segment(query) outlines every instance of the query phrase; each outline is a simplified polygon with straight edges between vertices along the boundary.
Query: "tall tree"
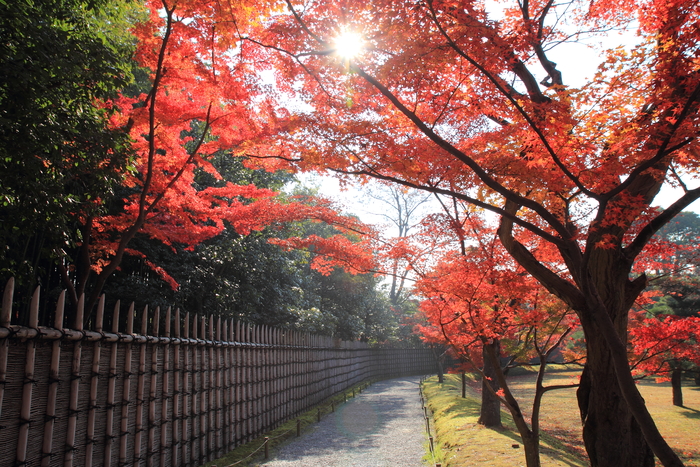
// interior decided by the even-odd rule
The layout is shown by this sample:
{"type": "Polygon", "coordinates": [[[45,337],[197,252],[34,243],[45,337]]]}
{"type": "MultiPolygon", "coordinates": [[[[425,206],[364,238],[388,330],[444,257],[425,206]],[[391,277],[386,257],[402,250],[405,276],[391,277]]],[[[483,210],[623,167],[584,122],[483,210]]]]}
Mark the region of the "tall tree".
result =
{"type": "Polygon", "coordinates": [[[648,249],[653,257],[648,259],[649,268],[655,272],[650,281],[650,287],[637,302],[641,312],[632,315],[630,322],[631,343],[634,371],[643,377],[652,375],[659,381],[671,381],[673,405],[683,406],[682,385],[683,373],[692,371],[696,373],[700,363],[700,352],[697,348],[697,340],[700,333],[700,290],[700,278],[697,274],[698,256],[698,242],[700,238],[700,219],[695,212],[684,211],[663,227],[653,239],[654,247],[648,249]]]}
{"type": "Polygon", "coordinates": [[[672,405],[683,406],[683,402],[681,378],[684,371],[691,369],[697,369],[700,364],[700,317],[696,316],[686,317],[678,317],[665,315],[661,317],[641,318],[632,321],[630,328],[632,346],[631,351],[634,371],[641,377],[650,376],[656,377],[660,381],[672,381],[672,405]]]}
{"type": "MultiPolygon", "coordinates": [[[[404,241],[413,230],[418,226],[422,219],[428,201],[432,195],[422,192],[391,184],[377,184],[368,190],[368,196],[376,201],[379,212],[373,213],[388,222],[395,233],[394,241],[404,241]]],[[[389,297],[393,306],[399,309],[403,303],[410,299],[411,295],[406,283],[410,270],[404,258],[395,257],[390,260],[388,273],[390,282],[389,297]]]]}
{"type": "MultiPolygon", "coordinates": [[[[134,248],[133,240],[140,235],[170,246],[180,245],[187,250],[223,232],[227,226],[242,236],[276,223],[312,218],[359,230],[358,220],[342,217],[323,200],[301,199],[277,199],[275,191],[242,181],[232,182],[221,174],[221,158],[279,156],[280,152],[267,143],[273,133],[283,131],[289,124],[286,112],[275,108],[272,98],[265,94],[269,89],[257,72],[256,57],[240,50],[241,29],[258,22],[257,12],[246,4],[218,4],[214,6],[197,0],[150,0],[145,3],[148,16],[132,25],[136,46],[134,58],[144,78],[104,105],[116,109],[110,119],[115,128],[128,128],[133,161],[123,176],[122,189],[105,211],[84,212],[78,218],[81,238],[75,253],[62,255],[58,263],[70,299],[75,305],[82,293],[87,294],[86,308],[92,310],[108,278],[117,270],[126,254],[145,258],[145,253],[134,248]],[[212,180],[203,184],[198,178],[207,172],[212,180]]],[[[177,285],[160,266],[155,265],[154,269],[177,285]]],[[[335,242],[336,253],[345,245],[335,242]]]]}
{"type": "Polygon", "coordinates": [[[482,404],[479,422],[487,426],[500,426],[500,404],[508,408],[523,442],[525,458],[528,467],[540,466],[539,445],[539,410],[544,393],[561,386],[544,386],[545,369],[552,356],[576,324],[569,310],[504,257],[497,244],[496,235],[492,230],[490,239],[482,239],[477,246],[470,247],[465,255],[455,254],[440,258],[436,267],[418,281],[417,288],[426,299],[420,304],[429,324],[419,328],[428,341],[448,344],[457,358],[468,363],[469,369],[478,371],[482,376],[482,404]],[[509,389],[501,359],[502,342],[508,342],[509,365],[529,362],[534,357],[539,359],[539,367],[531,413],[531,423],[525,419],[520,405],[509,389]]]}
{"type": "Polygon", "coordinates": [[[284,135],[303,167],[326,168],[370,177],[452,196],[490,211],[500,218],[499,239],[519,264],[578,314],[585,333],[588,356],[578,392],[586,448],[593,466],[649,467],[657,456],[665,466],[681,466],[682,461],[661,436],[635,384],[627,359],[627,324],[629,309],[648,282],[645,273],[633,273],[632,266],[654,234],[700,195],[687,176],[697,170],[700,151],[698,134],[700,83],[697,54],[699,4],[695,0],[632,2],[593,1],[557,3],[550,0],[502,3],[490,10],[480,1],[431,0],[411,3],[404,0],[313,2],[285,1],[288,13],[271,16],[265,31],[248,37],[251,48],[260,44],[276,64],[278,83],[299,123],[298,131],[284,135]],[[620,28],[634,30],[636,43],[604,51],[604,61],[583,85],[571,87],[551,56],[594,34],[620,28]],[[649,208],[664,183],[681,188],[681,195],[662,213],[649,208]],[[353,58],[338,39],[352,32],[363,50],[353,58]],[[540,239],[529,244],[530,234],[540,239]]]}
{"type": "Polygon", "coordinates": [[[131,155],[125,128],[110,127],[109,119],[115,110],[106,104],[131,80],[131,55],[133,51],[133,37],[127,32],[128,22],[140,12],[133,2],[118,0],[46,0],[35,2],[20,0],[0,3],[0,246],[0,279],[16,276],[20,294],[29,295],[38,282],[48,285],[47,271],[54,257],[80,240],[75,217],[95,211],[95,199],[108,197],[118,183],[131,155]]]}

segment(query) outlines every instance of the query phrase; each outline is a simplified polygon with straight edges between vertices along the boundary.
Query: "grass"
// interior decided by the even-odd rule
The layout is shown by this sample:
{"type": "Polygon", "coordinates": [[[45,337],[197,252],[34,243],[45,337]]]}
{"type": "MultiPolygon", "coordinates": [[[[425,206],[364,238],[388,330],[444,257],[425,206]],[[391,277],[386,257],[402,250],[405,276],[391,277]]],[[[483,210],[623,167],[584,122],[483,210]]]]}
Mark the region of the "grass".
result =
{"type": "MultiPolygon", "coordinates": [[[[430,408],[433,412],[438,449],[436,462],[441,462],[443,466],[466,466],[487,465],[491,467],[525,466],[524,453],[520,439],[508,412],[503,412],[504,429],[500,430],[489,429],[477,424],[480,404],[479,385],[474,381],[467,387],[467,399],[461,398],[461,383],[459,375],[446,375],[444,384],[440,385],[435,376],[425,382],[424,391],[430,408]]],[[[653,381],[642,381],[639,387],[660,430],[688,467],[700,467],[700,444],[697,440],[697,435],[700,431],[700,387],[683,387],[685,407],[674,407],[671,402],[671,390],[669,382],[658,384],[653,381]]],[[[560,466],[588,466],[581,438],[581,426],[574,389],[549,391],[543,399],[541,417],[541,458],[543,467],[560,466]]],[[[524,413],[529,414],[533,393],[534,373],[522,372],[509,376],[509,384],[520,402],[524,413]]],[[[577,372],[569,370],[549,372],[544,384],[558,384],[576,381],[577,372]]]]}
{"type": "MultiPolygon", "coordinates": [[[[467,388],[467,398],[461,398],[461,380],[459,375],[445,375],[445,383],[439,384],[436,377],[432,377],[424,382],[424,392],[434,419],[435,434],[440,448],[436,461],[445,466],[467,466],[512,467],[525,466],[524,452],[519,435],[509,415],[504,412],[502,418],[505,428],[497,430],[486,428],[478,424],[480,405],[480,395],[471,383],[467,388]]],[[[587,466],[580,451],[569,445],[564,440],[543,432],[541,443],[542,467],[561,466],[587,466]]]]}
{"type": "Polygon", "coordinates": [[[238,447],[220,458],[207,463],[202,467],[225,467],[234,464],[238,467],[245,467],[258,466],[264,458],[264,451],[263,447],[265,438],[269,437],[269,445],[270,457],[273,457],[275,448],[282,446],[291,439],[296,437],[297,429],[297,420],[299,420],[302,433],[308,426],[318,422],[318,409],[321,408],[321,417],[331,412],[333,405],[337,407],[347,399],[351,398],[353,393],[357,395],[370,384],[366,382],[359,385],[349,388],[296,417],[287,421],[272,431],[268,432],[249,442],[238,447]]]}

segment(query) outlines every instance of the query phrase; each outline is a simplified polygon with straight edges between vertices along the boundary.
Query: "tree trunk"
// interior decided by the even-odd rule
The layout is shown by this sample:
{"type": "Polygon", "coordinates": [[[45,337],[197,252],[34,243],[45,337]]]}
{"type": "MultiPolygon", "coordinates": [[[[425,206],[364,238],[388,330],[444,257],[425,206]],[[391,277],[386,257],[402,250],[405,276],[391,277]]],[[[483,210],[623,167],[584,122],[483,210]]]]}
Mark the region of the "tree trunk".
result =
{"type": "Polygon", "coordinates": [[[518,402],[514,397],[509,388],[498,359],[498,354],[494,352],[500,347],[500,343],[496,340],[495,344],[488,344],[484,343],[483,347],[484,361],[490,361],[490,365],[494,370],[494,378],[492,379],[503,391],[503,397],[504,403],[510,412],[514,423],[520,435],[524,447],[526,463],[526,467],[540,467],[539,438],[539,434],[529,428],[521,410],[518,402]]]}
{"type": "Polygon", "coordinates": [[[673,368],[671,376],[672,393],[673,405],[676,406],[683,407],[682,381],[682,370],[679,368],[673,368]]]}
{"type": "MultiPolygon", "coordinates": [[[[575,243],[560,245],[560,252],[570,271],[572,281],[565,280],[540,263],[530,251],[513,238],[513,222],[502,216],[499,234],[502,242],[511,255],[551,292],[558,296],[577,312],[586,337],[587,359],[577,395],[583,424],[583,439],[592,467],[653,467],[655,453],[666,467],[683,466],[682,462],[661,435],[648,411],[631,375],[626,353],[628,312],[647,283],[645,275],[630,280],[632,257],[621,246],[610,248],[601,247],[597,244],[605,238],[622,238],[625,230],[614,223],[609,226],[594,225],[584,254],[575,243]]],[[[507,201],[505,211],[515,213],[520,206],[512,201],[507,201]]],[[[643,181],[651,186],[656,182],[652,179],[643,181]]],[[[632,193],[638,195],[638,187],[632,193]]]]}
{"type": "Polygon", "coordinates": [[[440,355],[434,346],[430,346],[432,351],[436,362],[437,369],[438,383],[444,383],[444,372],[443,357],[444,353],[440,355]]]}
{"type": "Polygon", "coordinates": [[[597,332],[591,332],[589,328],[586,333],[588,356],[581,378],[577,396],[583,424],[583,439],[592,467],[654,467],[654,456],[645,438],[639,425],[633,416],[620,390],[609,351],[602,335],[597,332]]]}
{"type": "Polygon", "coordinates": [[[496,369],[492,363],[492,359],[488,355],[488,351],[487,346],[490,347],[494,355],[500,355],[500,342],[494,339],[493,343],[483,345],[482,350],[484,366],[483,365],[482,391],[480,415],[478,423],[487,427],[496,428],[502,427],[501,414],[501,404],[499,399],[493,392],[497,391],[501,388],[496,377],[496,369]],[[489,385],[493,391],[489,390],[489,385]]]}

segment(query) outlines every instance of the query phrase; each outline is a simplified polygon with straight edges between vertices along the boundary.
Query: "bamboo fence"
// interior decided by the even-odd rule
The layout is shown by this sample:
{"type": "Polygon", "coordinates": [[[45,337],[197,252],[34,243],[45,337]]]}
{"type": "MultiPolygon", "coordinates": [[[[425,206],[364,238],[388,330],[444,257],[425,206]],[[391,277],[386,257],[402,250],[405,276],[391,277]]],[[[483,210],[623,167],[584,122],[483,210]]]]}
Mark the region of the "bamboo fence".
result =
{"type": "Polygon", "coordinates": [[[124,329],[119,330],[120,307],[118,301],[111,317],[111,329],[103,330],[104,298],[100,301],[91,331],[83,328],[83,307],[81,299],[75,322],[70,328],[63,328],[64,294],[58,299],[53,327],[38,326],[39,288],[31,298],[29,326],[11,325],[14,280],[10,280],[5,289],[0,317],[0,466],[99,466],[112,467],[135,466],[199,466],[268,431],[335,394],[366,380],[435,372],[435,360],[429,349],[373,349],[360,342],[346,342],[323,336],[240,323],[209,316],[181,316],[180,312],[143,309],[137,333],[134,328],[134,304],[128,308],[124,329]]]}

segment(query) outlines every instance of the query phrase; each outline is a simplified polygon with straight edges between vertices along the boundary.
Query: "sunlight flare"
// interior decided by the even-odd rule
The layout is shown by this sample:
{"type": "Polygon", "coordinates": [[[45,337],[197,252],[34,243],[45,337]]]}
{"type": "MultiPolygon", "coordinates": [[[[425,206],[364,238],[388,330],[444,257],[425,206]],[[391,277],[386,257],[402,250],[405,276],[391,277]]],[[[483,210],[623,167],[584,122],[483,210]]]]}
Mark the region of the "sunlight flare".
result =
{"type": "Polygon", "coordinates": [[[364,49],[364,41],[361,34],[349,31],[345,31],[335,38],[334,42],[335,48],[335,53],[344,60],[351,60],[357,57],[364,49]]]}

